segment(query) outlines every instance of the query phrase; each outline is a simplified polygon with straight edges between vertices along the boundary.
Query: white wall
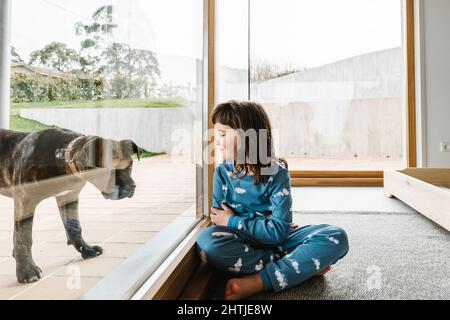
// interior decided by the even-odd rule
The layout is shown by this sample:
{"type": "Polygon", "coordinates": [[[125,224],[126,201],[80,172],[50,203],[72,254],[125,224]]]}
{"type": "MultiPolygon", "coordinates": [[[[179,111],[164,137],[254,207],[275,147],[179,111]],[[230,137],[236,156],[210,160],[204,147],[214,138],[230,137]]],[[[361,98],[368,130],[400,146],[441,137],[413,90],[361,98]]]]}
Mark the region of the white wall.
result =
{"type": "Polygon", "coordinates": [[[62,108],[46,109],[22,109],[20,113],[21,117],[32,119],[47,125],[53,125],[75,131],[80,133],[97,135],[107,138],[119,140],[126,139],[131,139],[143,149],[153,152],[165,152],[171,154],[189,154],[192,150],[193,132],[200,123],[195,122],[195,114],[192,108],[185,107],[177,108],[145,108],[79,109],[66,109],[62,108]]]}
{"type": "Polygon", "coordinates": [[[450,0],[417,0],[416,5],[416,52],[418,56],[416,61],[417,77],[417,87],[418,133],[423,135],[418,147],[419,154],[422,158],[419,164],[425,167],[450,167],[450,153],[441,153],[440,148],[440,142],[445,141],[450,142],[450,21],[450,0]]]}

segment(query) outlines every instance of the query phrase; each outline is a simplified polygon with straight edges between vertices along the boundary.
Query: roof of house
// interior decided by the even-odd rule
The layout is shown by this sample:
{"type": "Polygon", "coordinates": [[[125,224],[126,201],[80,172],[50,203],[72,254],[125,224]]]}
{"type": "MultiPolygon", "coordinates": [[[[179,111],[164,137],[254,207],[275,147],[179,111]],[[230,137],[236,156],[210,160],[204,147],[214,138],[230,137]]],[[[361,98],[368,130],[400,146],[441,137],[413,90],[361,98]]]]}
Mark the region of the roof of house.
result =
{"type": "Polygon", "coordinates": [[[71,73],[67,73],[59,71],[59,70],[42,67],[39,67],[23,63],[11,62],[11,68],[19,68],[21,67],[26,69],[34,73],[55,78],[65,78],[76,77],[80,78],[80,75],[76,75],[71,73]]]}

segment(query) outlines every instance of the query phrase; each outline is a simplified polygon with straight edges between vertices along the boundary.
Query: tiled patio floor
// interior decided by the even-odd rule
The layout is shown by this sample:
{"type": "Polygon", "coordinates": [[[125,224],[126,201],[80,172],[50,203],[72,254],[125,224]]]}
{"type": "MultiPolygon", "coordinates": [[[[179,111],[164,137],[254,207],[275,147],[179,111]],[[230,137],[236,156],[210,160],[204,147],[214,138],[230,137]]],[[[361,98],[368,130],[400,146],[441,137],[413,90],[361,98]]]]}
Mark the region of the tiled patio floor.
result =
{"type": "Polygon", "coordinates": [[[67,246],[65,232],[54,199],[47,199],[38,206],[35,216],[33,231],[33,254],[35,262],[43,271],[43,280],[30,284],[17,284],[15,273],[15,262],[11,255],[13,246],[12,242],[13,232],[13,201],[0,195],[0,299],[77,299],[128,257],[143,244],[195,203],[195,166],[190,163],[173,162],[166,156],[157,156],[134,163],[133,176],[137,185],[135,196],[131,199],[125,199],[118,201],[104,200],[100,192],[90,185],[85,186],[80,198],[80,218],[85,240],[91,244],[101,244],[104,250],[103,254],[93,259],[83,260],[72,246],[67,246]]]}

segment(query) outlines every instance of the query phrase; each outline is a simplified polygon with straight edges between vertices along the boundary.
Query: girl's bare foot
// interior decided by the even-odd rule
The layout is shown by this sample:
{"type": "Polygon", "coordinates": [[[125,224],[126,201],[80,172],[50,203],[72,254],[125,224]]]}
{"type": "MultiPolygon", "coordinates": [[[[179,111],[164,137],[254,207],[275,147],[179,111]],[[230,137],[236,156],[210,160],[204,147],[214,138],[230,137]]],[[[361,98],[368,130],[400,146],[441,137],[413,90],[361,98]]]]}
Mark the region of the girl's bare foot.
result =
{"type": "Polygon", "coordinates": [[[324,275],[331,270],[331,266],[329,266],[327,267],[317,274],[317,276],[322,276],[324,275]]]}
{"type": "Polygon", "coordinates": [[[263,290],[263,282],[261,278],[258,273],[250,275],[239,278],[233,278],[228,281],[225,288],[225,293],[224,300],[238,300],[243,299],[259,292],[263,290]]]}

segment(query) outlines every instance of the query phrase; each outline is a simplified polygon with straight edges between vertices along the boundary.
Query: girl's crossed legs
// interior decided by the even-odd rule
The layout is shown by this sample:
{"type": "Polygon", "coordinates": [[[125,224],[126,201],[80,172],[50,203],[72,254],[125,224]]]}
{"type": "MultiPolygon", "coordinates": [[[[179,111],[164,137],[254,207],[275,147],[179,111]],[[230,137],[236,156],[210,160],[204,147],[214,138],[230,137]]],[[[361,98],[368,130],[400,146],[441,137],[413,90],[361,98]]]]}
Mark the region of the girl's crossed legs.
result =
{"type": "Polygon", "coordinates": [[[315,275],[326,272],[329,268],[348,253],[348,239],[344,230],[336,226],[321,224],[300,227],[290,232],[288,239],[276,247],[261,246],[254,238],[237,230],[222,226],[212,226],[204,230],[200,235],[197,241],[197,248],[202,259],[222,271],[244,277],[230,279],[227,284],[225,298],[230,299],[244,298],[262,290],[278,292],[297,285],[315,275]]]}

